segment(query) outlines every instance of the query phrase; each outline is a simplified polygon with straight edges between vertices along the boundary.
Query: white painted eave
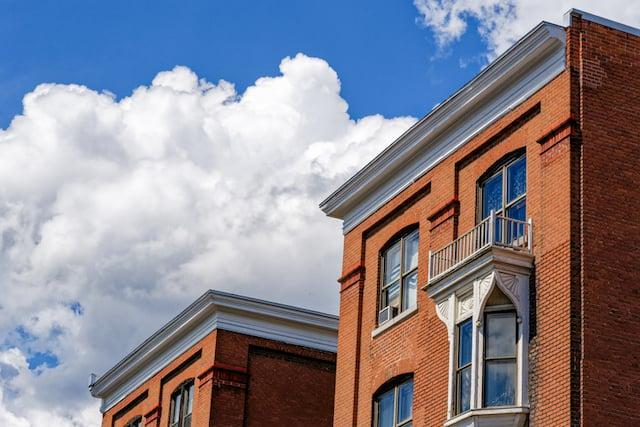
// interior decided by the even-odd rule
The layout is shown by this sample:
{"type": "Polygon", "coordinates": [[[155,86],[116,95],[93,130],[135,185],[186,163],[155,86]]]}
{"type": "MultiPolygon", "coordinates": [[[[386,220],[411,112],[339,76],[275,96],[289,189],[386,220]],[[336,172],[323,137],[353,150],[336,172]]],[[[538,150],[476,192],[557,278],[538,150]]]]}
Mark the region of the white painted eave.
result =
{"type": "Polygon", "coordinates": [[[337,316],[242,296],[211,290],[203,295],[139,346],[107,372],[95,380],[90,386],[90,391],[93,397],[102,399],[101,411],[105,412],[149,379],[175,359],[216,329],[224,330],[254,336],[325,351],[336,352],[338,321],[337,316]]]}
{"type": "Polygon", "coordinates": [[[535,28],[453,95],[414,125],[320,204],[320,208],[329,216],[344,220],[342,231],[346,234],[383,205],[499,118],[517,106],[558,75],[565,70],[566,33],[563,27],[543,22],[535,28]]]}

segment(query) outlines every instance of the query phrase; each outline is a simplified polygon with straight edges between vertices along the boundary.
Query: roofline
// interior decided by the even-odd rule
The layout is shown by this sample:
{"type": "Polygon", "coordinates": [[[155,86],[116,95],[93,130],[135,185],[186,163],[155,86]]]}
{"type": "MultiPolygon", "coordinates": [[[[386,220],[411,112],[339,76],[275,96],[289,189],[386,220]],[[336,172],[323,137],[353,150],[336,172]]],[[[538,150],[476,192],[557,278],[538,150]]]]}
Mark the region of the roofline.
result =
{"type": "Polygon", "coordinates": [[[564,18],[564,25],[568,27],[568,26],[572,26],[572,15],[575,14],[581,15],[582,19],[602,25],[607,27],[625,32],[636,36],[640,36],[640,29],[635,27],[630,26],[622,23],[607,19],[578,9],[573,8],[565,13],[564,18]]]}
{"type": "MultiPolygon", "coordinates": [[[[319,204],[321,208],[328,216],[342,219],[361,202],[378,185],[377,180],[383,172],[388,175],[392,169],[397,170],[408,159],[415,155],[418,146],[424,147],[434,142],[447,127],[458,126],[457,121],[462,113],[482,104],[486,99],[483,95],[496,90],[522,72],[521,68],[523,63],[537,59],[543,61],[550,55],[549,42],[560,41],[554,44],[554,52],[561,48],[563,54],[566,41],[565,28],[551,23],[542,22],[528,33],[460,89],[416,123],[346,182],[319,204]]],[[[418,170],[414,176],[407,180],[392,193],[375,203],[375,208],[368,209],[368,215],[373,212],[453,152],[449,150],[425,168],[418,170]]],[[[344,228],[345,234],[368,216],[363,214],[349,224],[345,221],[344,228]]],[[[482,129],[476,126],[473,130],[473,135],[464,134],[465,142],[482,129]]],[[[549,67],[555,77],[559,68],[557,61],[549,67]]],[[[536,84],[549,82],[538,77],[536,84]]],[[[505,108],[512,109],[515,105],[508,104],[505,108]]],[[[564,57],[562,57],[562,70],[564,70],[564,57]]],[[[522,102],[525,98],[520,97],[517,102],[522,102]]],[[[490,118],[495,121],[495,113],[490,118]]],[[[485,128],[491,123],[484,123],[485,128]]]]}
{"type": "Polygon", "coordinates": [[[103,413],[175,359],[213,331],[218,329],[275,340],[325,351],[336,352],[337,341],[338,316],[315,311],[214,290],[209,290],[156,332],[104,374],[92,381],[89,387],[92,396],[104,399],[101,408],[103,413]]]}

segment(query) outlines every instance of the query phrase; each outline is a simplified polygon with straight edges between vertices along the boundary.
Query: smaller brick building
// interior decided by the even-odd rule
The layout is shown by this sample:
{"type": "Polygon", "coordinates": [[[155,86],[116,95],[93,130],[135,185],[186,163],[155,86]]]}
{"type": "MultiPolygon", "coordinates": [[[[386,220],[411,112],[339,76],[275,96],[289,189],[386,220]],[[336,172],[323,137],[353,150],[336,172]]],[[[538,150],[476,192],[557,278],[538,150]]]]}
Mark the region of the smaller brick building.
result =
{"type": "Polygon", "coordinates": [[[337,329],[338,317],[326,314],[216,291],[208,291],[175,318],[159,330],[102,376],[92,379],[90,389],[92,396],[102,399],[103,427],[205,427],[212,426],[237,427],[297,425],[331,426],[333,414],[337,329]]]}

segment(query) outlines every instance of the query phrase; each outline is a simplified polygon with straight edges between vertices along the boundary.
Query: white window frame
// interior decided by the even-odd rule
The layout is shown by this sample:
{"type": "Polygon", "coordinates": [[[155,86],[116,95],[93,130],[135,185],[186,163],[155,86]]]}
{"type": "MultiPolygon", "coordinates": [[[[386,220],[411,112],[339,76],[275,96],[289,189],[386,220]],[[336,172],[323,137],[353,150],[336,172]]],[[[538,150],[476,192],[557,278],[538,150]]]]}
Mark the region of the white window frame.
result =
{"type": "Polygon", "coordinates": [[[406,271],[404,270],[405,242],[414,236],[417,236],[418,244],[420,239],[418,226],[405,233],[400,237],[392,240],[393,243],[385,246],[380,255],[380,278],[379,297],[378,324],[382,325],[391,321],[402,313],[410,311],[417,305],[417,275],[416,278],[416,285],[414,298],[416,299],[416,303],[403,308],[403,302],[408,291],[405,281],[406,278],[414,273],[418,274],[419,258],[419,248],[417,253],[418,260],[413,268],[406,271]],[[390,283],[385,283],[385,268],[387,256],[390,251],[399,245],[400,253],[400,278],[390,283]],[[399,304],[396,306],[391,306],[388,302],[384,304],[385,298],[384,293],[395,281],[399,281],[399,304]],[[390,310],[386,321],[380,321],[380,313],[386,309],[390,310]]]}
{"type": "Polygon", "coordinates": [[[493,270],[484,276],[458,286],[445,298],[437,301],[437,314],[446,325],[449,332],[450,352],[449,356],[448,419],[444,425],[450,427],[462,425],[480,425],[478,419],[483,419],[483,425],[499,424],[500,417],[508,416],[516,420],[515,427],[523,424],[528,412],[528,315],[529,311],[528,274],[517,274],[493,270]],[[514,405],[485,407],[483,398],[484,388],[484,321],[486,312],[506,310],[516,311],[516,392],[514,405]],[[457,412],[458,326],[469,319],[472,324],[472,349],[470,409],[464,412],[457,412]],[[485,307],[491,292],[497,287],[513,302],[509,305],[485,307]],[[469,424],[469,419],[477,420],[469,424]]]}

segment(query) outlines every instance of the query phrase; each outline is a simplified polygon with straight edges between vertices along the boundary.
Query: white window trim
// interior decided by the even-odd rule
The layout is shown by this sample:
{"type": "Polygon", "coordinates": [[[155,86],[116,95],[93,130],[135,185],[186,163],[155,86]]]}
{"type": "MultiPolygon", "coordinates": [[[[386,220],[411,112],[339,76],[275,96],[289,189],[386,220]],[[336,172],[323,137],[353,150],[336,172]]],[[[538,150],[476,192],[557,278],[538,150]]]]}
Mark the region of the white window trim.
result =
{"type": "Polygon", "coordinates": [[[498,267],[493,262],[478,271],[466,276],[464,280],[454,281],[440,289],[436,298],[436,312],[447,327],[450,346],[448,381],[448,420],[444,426],[472,426],[486,423],[491,419],[502,419],[513,416],[513,422],[505,425],[522,426],[528,412],[528,347],[529,325],[529,269],[509,268],[509,263],[502,264],[498,267]],[[518,330],[516,357],[516,388],[515,405],[504,407],[483,407],[483,380],[484,316],[487,299],[496,286],[510,298],[516,311],[518,330]],[[455,414],[457,351],[457,325],[472,316],[473,333],[472,338],[471,397],[470,410],[460,414],[455,414]]]}

